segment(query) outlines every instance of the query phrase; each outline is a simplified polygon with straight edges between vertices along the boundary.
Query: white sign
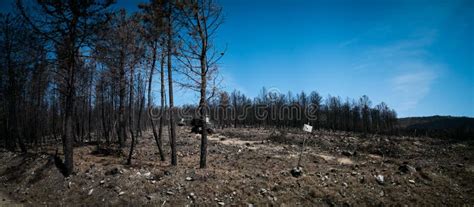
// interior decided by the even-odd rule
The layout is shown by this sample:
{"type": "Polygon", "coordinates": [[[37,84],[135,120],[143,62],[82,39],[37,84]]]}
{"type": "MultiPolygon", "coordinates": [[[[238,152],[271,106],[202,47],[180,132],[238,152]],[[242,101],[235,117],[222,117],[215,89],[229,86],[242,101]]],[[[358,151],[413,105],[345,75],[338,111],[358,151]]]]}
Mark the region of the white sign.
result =
{"type": "Polygon", "coordinates": [[[311,133],[312,132],[312,128],[314,128],[310,125],[304,124],[303,128],[303,132],[304,131],[311,133]]]}
{"type": "Polygon", "coordinates": [[[209,117],[206,117],[205,119],[206,123],[209,123],[210,122],[209,117]]]}

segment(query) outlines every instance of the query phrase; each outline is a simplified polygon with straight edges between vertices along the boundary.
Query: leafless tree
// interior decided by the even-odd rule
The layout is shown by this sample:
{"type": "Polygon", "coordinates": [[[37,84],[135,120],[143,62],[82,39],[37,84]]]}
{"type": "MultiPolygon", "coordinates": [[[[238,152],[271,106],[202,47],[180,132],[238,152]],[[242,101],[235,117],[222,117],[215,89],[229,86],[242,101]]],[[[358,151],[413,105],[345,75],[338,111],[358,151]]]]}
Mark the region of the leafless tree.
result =
{"type": "MultiPolygon", "coordinates": [[[[133,70],[141,59],[143,58],[143,47],[141,44],[144,42],[139,39],[141,28],[138,22],[138,17],[134,16],[128,17],[125,10],[120,10],[113,15],[107,28],[102,33],[102,40],[97,43],[96,45],[98,60],[104,64],[109,70],[114,77],[118,72],[119,94],[119,116],[117,133],[120,149],[124,146],[126,138],[126,111],[125,107],[127,86],[127,82],[126,78],[127,74],[133,77],[133,70]]],[[[129,86],[134,84],[129,82],[129,86]]]]}
{"type": "Polygon", "coordinates": [[[152,130],[160,155],[160,160],[165,161],[164,153],[162,147],[162,140],[164,121],[164,110],[165,82],[164,77],[165,49],[166,29],[167,25],[165,19],[166,15],[165,12],[166,10],[164,1],[158,0],[154,0],[147,4],[141,4],[140,7],[142,10],[142,18],[144,26],[144,36],[151,54],[150,69],[148,80],[148,97],[147,108],[149,120],[152,130]],[[156,63],[158,59],[160,62],[160,85],[161,87],[160,92],[161,102],[160,106],[161,112],[159,128],[159,132],[157,132],[153,118],[151,115],[151,111],[153,106],[152,88],[153,76],[156,69],[156,63]]]}
{"type": "Polygon", "coordinates": [[[170,136],[171,156],[171,164],[175,166],[177,165],[177,157],[176,134],[176,128],[174,118],[174,105],[173,82],[173,75],[172,71],[173,71],[172,59],[174,47],[174,40],[173,36],[174,32],[174,19],[176,15],[176,1],[169,0],[165,1],[166,9],[166,42],[167,67],[168,77],[169,111],[170,136]]]}
{"type": "Polygon", "coordinates": [[[181,72],[186,78],[186,82],[181,84],[186,87],[200,92],[200,97],[199,105],[201,118],[204,124],[202,128],[201,148],[200,153],[200,168],[206,168],[207,144],[207,128],[206,119],[208,111],[206,110],[208,99],[214,96],[217,90],[215,82],[217,79],[217,63],[224,53],[216,50],[212,41],[216,34],[217,30],[223,21],[222,14],[222,9],[213,0],[189,0],[187,1],[181,1],[178,5],[180,13],[180,21],[183,26],[183,31],[180,37],[181,43],[179,61],[184,66],[181,72]],[[207,90],[210,85],[210,91],[207,90]]]}

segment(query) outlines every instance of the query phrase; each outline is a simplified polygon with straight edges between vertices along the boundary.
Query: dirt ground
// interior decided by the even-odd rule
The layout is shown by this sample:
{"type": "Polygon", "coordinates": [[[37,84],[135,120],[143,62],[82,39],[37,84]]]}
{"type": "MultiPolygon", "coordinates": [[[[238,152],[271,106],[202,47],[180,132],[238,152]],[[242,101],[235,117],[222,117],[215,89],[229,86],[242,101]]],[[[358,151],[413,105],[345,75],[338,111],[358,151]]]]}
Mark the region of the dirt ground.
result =
{"type": "Polygon", "coordinates": [[[97,150],[97,145],[88,145],[74,148],[75,174],[66,179],[55,166],[54,145],[26,155],[4,151],[0,152],[0,197],[0,205],[9,204],[38,205],[70,205],[75,204],[89,206],[118,205],[148,205],[171,206],[193,204],[222,205],[287,205],[368,206],[391,205],[399,206],[438,205],[474,205],[474,142],[455,142],[430,138],[390,137],[379,135],[368,135],[340,132],[317,131],[310,135],[295,130],[285,131],[249,128],[243,128],[219,130],[209,138],[208,165],[207,169],[198,169],[200,136],[189,133],[190,128],[182,127],[178,129],[178,167],[172,167],[169,162],[169,146],[165,135],[166,162],[161,162],[151,133],[145,133],[139,141],[132,165],[125,165],[128,148],[121,153],[110,149],[97,150]],[[290,170],[296,166],[301,144],[306,136],[307,140],[302,160],[303,174],[297,178],[291,175],[290,170]]]}

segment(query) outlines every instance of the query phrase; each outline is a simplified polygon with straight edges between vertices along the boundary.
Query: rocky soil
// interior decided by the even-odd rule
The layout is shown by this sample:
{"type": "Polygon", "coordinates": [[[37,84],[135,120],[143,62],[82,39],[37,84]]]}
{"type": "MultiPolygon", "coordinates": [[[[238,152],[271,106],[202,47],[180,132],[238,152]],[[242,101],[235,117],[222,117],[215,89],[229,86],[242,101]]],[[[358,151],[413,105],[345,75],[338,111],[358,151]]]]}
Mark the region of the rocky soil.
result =
{"type": "MultiPolygon", "coordinates": [[[[474,205],[474,143],[425,138],[401,137],[374,135],[366,135],[342,132],[316,131],[310,135],[296,130],[284,130],[245,128],[219,130],[210,137],[207,169],[198,169],[200,136],[189,133],[190,127],[181,127],[178,131],[178,167],[170,166],[168,154],[166,162],[161,162],[151,133],[145,133],[139,141],[132,165],[125,165],[128,149],[119,152],[114,145],[108,148],[87,145],[75,147],[75,174],[66,179],[56,167],[53,155],[57,146],[43,147],[37,151],[25,155],[4,151],[0,151],[0,204],[49,205],[68,205],[75,204],[89,206],[118,205],[148,205],[171,206],[193,204],[222,205],[329,205],[366,206],[385,205],[408,206],[429,205],[474,205]],[[296,166],[302,142],[307,139],[301,163],[302,167],[301,175],[290,172],[296,166]]],[[[166,135],[164,149],[169,152],[166,135]]]]}

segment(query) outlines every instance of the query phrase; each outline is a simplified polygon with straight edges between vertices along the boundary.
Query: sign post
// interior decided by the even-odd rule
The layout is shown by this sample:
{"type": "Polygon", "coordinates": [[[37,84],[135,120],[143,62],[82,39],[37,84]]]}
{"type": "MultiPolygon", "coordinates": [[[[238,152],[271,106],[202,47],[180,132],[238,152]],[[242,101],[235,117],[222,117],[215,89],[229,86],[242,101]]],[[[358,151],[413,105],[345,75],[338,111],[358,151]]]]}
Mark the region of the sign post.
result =
{"type": "MultiPolygon", "coordinates": [[[[304,151],[305,143],[307,138],[305,137],[303,141],[303,145],[302,145],[298,161],[297,166],[297,167],[301,167],[301,161],[302,155],[304,151]]],[[[308,132],[310,134],[312,132],[312,128],[313,128],[308,122],[308,124],[304,124],[303,129],[303,131],[308,132]]]]}
{"type": "MultiPolygon", "coordinates": [[[[302,175],[302,169],[301,164],[302,154],[303,154],[306,141],[307,137],[305,135],[303,142],[299,156],[297,166],[291,170],[291,174],[295,177],[298,177],[302,175]]],[[[310,133],[308,134],[310,135],[312,131],[312,126],[308,124],[304,124],[303,129],[303,131],[310,133]]]]}

